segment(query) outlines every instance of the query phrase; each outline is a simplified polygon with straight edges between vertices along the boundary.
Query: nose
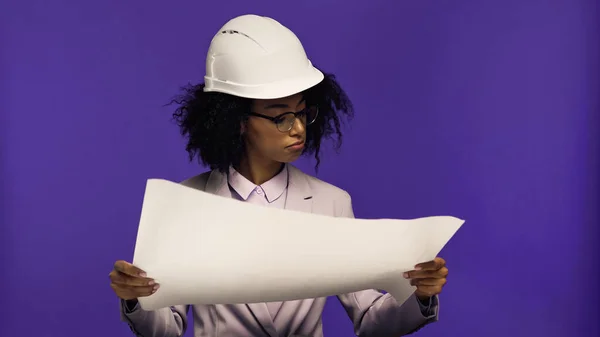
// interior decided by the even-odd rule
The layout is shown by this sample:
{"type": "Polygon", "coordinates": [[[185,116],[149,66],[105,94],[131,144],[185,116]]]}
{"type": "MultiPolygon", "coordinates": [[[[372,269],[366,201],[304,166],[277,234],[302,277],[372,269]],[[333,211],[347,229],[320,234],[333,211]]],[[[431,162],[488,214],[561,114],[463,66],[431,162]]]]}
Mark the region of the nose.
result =
{"type": "Polygon", "coordinates": [[[305,126],[302,120],[301,119],[296,117],[293,122],[292,127],[290,130],[290,135],[296,135],[301,134],[301,135],[305,133],[305,126]]]}

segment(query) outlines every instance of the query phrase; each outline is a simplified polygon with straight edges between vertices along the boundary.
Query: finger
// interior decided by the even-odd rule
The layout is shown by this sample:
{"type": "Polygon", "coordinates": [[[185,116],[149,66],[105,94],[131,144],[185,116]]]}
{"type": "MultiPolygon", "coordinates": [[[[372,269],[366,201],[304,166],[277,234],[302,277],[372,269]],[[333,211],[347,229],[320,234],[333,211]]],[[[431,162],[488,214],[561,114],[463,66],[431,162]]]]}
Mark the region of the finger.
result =
{"type": "Polygon", "coordinates": [[[122,273],[132,276],[141,277],[145,277],[147,276],[145,272],[137,267],[125,261],[121,260],[118,260],[114,265],[114,269],[122,273]]]}
{"type": "Polygon", "coordinates": [[[437,256],[434,260],[418,264],[415,266],[415,270],[438,270],[444,267],[446,263],[445,260],[437,256]]]}
{"type": "Polygon", "coordinates": [[[111,287],[120,298],[127,299],[132,299],[142,297],[146,297],[151,295],[155,293],[160,288],[159,285],[152,286],[136,287],[120,285],[120,284],[111,283],[111,287]]]}
{"type": "Polygon", "coordinates": [[[413,279],[434,278],[443,278],[447,277],[448,273],[448,269],[445,267],[440,268],[442,269],[436,270],[415,270],[404,273],[404,277],[407,279],[413,279]]]}
{"type": "Polygon", "coordinates": [[[410,282],[411,285],[419,287],[424,286],[442,286],[446,284],[447,280],[447,279],[443,278],[439,279],[440,278],[427,278],[425,279],[411,279],[410,282]]]}
{"type": "Polygon", "coordinates": [[[442,290],[442,286],[419,286],[415,292],[417,295],[431,297],[440,294],[442,290]]]}
{"type": "Polygon", "coordinates": [[[136,299],[135,294],[134,294],[130,291],[126,289],[123,289],[118,285],[111,283],[110,285],[115,294],[121,299],[126,300],[131,300],[136,299]]]}
{"type": "Polygon", "coordinates": [[[130,286],[152,286],[156,284],[155,280],[149,278],[135,277],[116,271],[112,271],[109,275],[109,277],[113,283],[130,286]]]}
{"type": "Polygon", "coordinates": [[[152,286],[134,286],[126,285],[115,283],[111,283],[111,287],[113,287],[113,289],[117,289],[124,292],[127,292],[131,293],[135,295],[151,294],[155,292],[160,288],[160,284],[156,284],[152,286]]]}

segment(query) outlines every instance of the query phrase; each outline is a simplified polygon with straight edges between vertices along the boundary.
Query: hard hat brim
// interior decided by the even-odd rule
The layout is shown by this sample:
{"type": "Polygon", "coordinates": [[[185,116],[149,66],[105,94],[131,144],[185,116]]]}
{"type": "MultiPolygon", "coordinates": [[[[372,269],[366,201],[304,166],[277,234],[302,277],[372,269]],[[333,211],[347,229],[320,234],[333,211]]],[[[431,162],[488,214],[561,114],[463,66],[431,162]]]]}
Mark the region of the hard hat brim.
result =
{"type": "Polygon", "coordinates": [[[241,97],[253,99],[274,99],[286,97],[302,92],[318,84],[324,79],[324,75],[321,71],[311,65],[310,68],[300,76],[283,80],[273,82],[259,85],[247,85],[223,81],[205,76],[205,83],[204,92],[219,92],[241,97]]]}

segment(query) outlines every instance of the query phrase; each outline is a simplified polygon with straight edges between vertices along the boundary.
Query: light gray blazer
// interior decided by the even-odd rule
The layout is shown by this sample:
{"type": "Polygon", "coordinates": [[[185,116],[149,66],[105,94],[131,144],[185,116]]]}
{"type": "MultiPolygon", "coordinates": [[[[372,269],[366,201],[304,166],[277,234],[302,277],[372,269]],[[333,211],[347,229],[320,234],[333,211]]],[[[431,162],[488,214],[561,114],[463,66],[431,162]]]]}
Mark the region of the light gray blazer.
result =
{"type": "MultiPolygon", "coordinates": [[[[318,298],[284,302],[274,320],[271,316],[265,303],[228,305],[183,305],[151,311],[144,311],[138,306],[131,311],[127,310],[124,301],[121,301],[121,317],[138,337],[181,337],[187,328],[187,313],[191,307],[194,320],[194,337],[265,337],[300,336],[323,337],[321,314],[327,299],[323,298],[318,298]]],[[[432,315],[427,317],[423,315],[420,305],[414,295],[400,306],[391,295],[374,290],[367,290],[337,296],[353,323],[355,332],[359,337],[385,337],[406,335],[415,331],[427,324],[437,320],[438,307],[437,296],[433,302],[432,315]]],[[[341,217],[354,217],[350,195],[345,191],[306,174],[289,164],[289,182],[286,208],[294,210],[341,217]]],[[[195,176],[182,182],[185,186],[227,197],[231,197],[226,175],[215,170],[195,176]]]]}

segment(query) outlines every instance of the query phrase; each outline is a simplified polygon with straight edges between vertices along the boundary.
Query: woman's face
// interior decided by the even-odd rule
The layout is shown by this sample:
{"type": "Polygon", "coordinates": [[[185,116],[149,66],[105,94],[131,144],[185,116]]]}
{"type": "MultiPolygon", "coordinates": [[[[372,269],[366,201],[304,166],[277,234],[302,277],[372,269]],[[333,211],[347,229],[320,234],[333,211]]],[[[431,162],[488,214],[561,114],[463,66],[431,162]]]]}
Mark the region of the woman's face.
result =
{"type": "MultiPolygon", "coordinates": [[[[301,119],[297,119],[293,122],[293,126],[288,130],[290,123],[287,123],[282,119],[279,126],[271,120],[253,115],[249,117],[247,122],[243,129],[246,143],[247,155],[252,157],[261,161],[273,161],[281,163],[288,163],[294,161],[303,153],[306,136],[306,121],[301,119]]],[[[276,117],[288,112],[297,112],[305,109],[305,102],[301,93],[295,95],[278,99],[258,100],[254,100],[252,113],[270,117],[276,117]]],[[[286,115],[288,120],[293,120],[292,115],[286,115]]]]}

